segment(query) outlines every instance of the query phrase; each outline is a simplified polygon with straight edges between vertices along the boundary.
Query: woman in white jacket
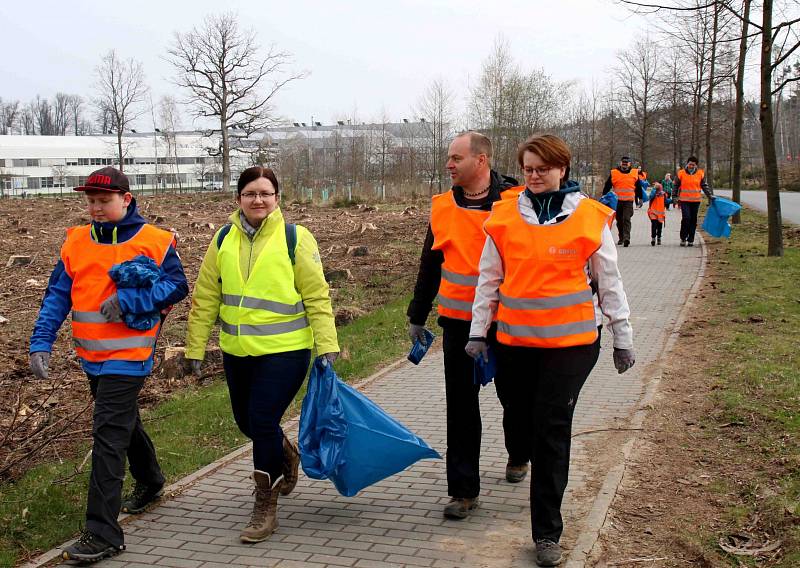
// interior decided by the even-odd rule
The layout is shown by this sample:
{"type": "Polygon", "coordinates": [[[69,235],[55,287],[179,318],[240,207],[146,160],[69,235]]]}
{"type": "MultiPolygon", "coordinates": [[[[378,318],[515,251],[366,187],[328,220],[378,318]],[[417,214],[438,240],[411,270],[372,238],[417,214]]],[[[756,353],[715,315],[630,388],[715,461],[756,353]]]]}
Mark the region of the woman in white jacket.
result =
{"type": "Polygon", "coordinates": [[[531,483],[532,533],[540,566],[556,566],[561,560],[560,538],[563,528],[561,505],[568,478],[572,419],[578,395],[599,356],[601,328],[606,317],[613,336],[615,366],[620,374],[635,364],[630,313],[617,264],[617,253],[609,223],[614,211],[580,193],[580,185],[568,179],[571,154],[564,141],[553,135],[534,135],[519,147],[518,160],[524,175],[526,189],[517,198],[495,203],[491,215],[484,225],[487,237],[482,255],[467,352],[474,357],[487,357],[486,333],[496,316],[498,341],[496,387],[528,411],[518,415],[529,417],[527,422],[516,427],[529,432],[535,475],[531,483]]]}

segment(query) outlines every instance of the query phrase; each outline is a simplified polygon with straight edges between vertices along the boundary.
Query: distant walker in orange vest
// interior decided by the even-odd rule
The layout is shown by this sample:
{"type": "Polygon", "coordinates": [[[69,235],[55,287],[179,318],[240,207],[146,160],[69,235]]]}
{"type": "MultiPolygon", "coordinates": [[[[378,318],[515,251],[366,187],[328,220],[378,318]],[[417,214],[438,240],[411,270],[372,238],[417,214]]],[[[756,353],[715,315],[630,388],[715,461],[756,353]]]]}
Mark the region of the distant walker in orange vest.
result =
{"type": "Polygon", "coordinates": [[[704,170],[698,168],[698,159],[694,156],[690,156],[687,160],[686,167],[678,171],[675,182],[675,190],[681,209],[682,216],[680,230],[680,246],[694,246],[698,215],[702,192],[708,197],[709,203],[714,199],[713,192],[706,181],[704,170]]]}
{"type": "Polygon", "coordinates": [[[666,208],[671,200],[665,192],[661,183],[655,182],[653,185],[653,189],[649,197],[648,217],[651,221],[651,246],[662,245],[662,230],[665,223],[666,215],[666,208]]]}
{"type": "Polygon", "coordinates": [[[617,244],[627,247],[630,245],[631,221],[634,211],[634,203],[637,190],[641,192],[641,183],[639,177],[639,170],[631,167],[631,159],[627,156],[622,156],[618,167],[611,170],[609,176],[604,185],[603,195],[613,190],[618,198],[616,213],[616,220],[619,237],[617,244]]]}

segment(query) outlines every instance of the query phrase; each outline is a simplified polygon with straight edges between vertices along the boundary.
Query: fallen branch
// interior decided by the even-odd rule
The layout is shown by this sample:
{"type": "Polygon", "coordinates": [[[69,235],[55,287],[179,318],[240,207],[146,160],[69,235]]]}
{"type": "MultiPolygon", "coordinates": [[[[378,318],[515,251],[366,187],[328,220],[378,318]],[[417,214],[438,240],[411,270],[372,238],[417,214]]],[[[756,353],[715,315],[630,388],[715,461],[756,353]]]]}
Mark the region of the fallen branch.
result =
{"type": "Polygon", "coordinates": [[[573,434],[572,437],[573,438],[580,436],[589,434],[602,432],[621,431],[643,431],[643,428],[606,428],[602,429],[589,430],[578,432],[573,434]]]}

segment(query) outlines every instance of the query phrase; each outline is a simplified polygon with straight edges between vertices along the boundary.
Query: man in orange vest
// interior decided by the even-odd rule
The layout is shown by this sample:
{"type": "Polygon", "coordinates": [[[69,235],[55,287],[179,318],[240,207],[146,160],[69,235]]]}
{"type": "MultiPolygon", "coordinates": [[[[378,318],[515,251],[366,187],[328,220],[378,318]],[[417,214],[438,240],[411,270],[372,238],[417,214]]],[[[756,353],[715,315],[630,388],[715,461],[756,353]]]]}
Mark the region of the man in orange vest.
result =
{"type": "Polygon", "coordinates": [[[680,230],[680,246],[694,246],[694,241],[698,218],[698,214],[701,198],[701,191],[708,197],[709,203],[714,199],[713,193],[706,180],[703,170],[698,168],[698,159],[694,156],[690,156],[687,160],[686,167],[678,171],[674,185],[682,216],[680,230]]]}
{"type": "Polygon", "coordinates": [[[81,364],[87,376],[94,401],[92,464],[88,490],[85,528],[79,540],[64,549],[63,559],[90,563],[119,553],[125,549],[122,529],[116,520],[120,512],[139,513],[160,495],[165,480],[157,460],[153,444],[143,427],[139,414],[137,397],[153,366],[153,355],[164,312],[188,295],[188,286],[172,233],[147,224],[138,212],[126,175],[111,166],[91,173],[84,185],[74,189],[84,192],[91,224],[69,228],[58,261],[50,277],[30,342],[30,367],[35,378],[48,379],[52,347],[61,324],[71,312],[73,341],[81,364]],[[108,273],[112,268],[141,255],[152,259],[151,279],[145,287],[131,281],[119,287],[108,273]],[[135,483],[134,491],[123,500],[121,495],[126,457],[135,483]]]}
{"type": "MultiPolygon", "coordinates": [[[[444,509],[445,518],[466,519],[477,506],[480,489],[479,464],[482,426],[478,397],[480,387],[473,380],[474,360],[463,351],[469,336],[473,300],[479,272],[478,264],[485,241],[482,227],[491,210],[492,203],[517,192],[510,190],[517,182],[490,169],[492,146],[488,138],[476,132],[466,132],[456,137],[449,147],[447,166],[453,185],[450,191],[433,197],[431,220],[424,243],[413,298],[408,308],[410,338],[425,343],[423,330],[434,300],[438,296],[439,323],[443,330],[443,342],[446,400],[447,436],[446,464],[449,496],[453,499],[444,509]]],[[[504,414],[505,444],[510,456],[505,476],[509,482],[521,482],[527,474],[530,451],[524,438],[526,418],[504,414]]],[[[505,408],[503,395],[498,387],[498,395],[505,408]]],[[[489,335],[493,342],[493,328],[489,335]]]]}
{"type": "Polygon", "coordinates": [[[631,166],[631,162],[629,156],[622,156],[618,167],[611,170],[610,174],[604,185],[603,196],[613,189],[617,196],[616,220],[619,237],[617,244],[627,247],[630,245],[631,221],[634,211],[635,192],[641,191],[641,183],[639,179],[639,171],[631,166]]]}

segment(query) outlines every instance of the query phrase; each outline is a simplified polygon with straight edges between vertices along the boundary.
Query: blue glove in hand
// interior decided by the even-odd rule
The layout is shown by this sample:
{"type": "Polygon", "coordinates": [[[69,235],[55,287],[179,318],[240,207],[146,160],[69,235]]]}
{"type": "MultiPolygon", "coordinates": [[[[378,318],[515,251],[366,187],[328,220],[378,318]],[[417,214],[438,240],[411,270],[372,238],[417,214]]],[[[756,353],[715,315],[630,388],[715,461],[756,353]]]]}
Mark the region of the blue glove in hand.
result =
{"type": "Polygon", "coordinates": [[[613,357],[614,364],[619,374],[623,373],[635,365],[635,355],[633,349],[622,349],[614,348],[613,357]]]}
{"type": "Polygon", "coordinates": [[[51,355],[49,352],[35,352],[30,354],[30,368],[33,374],[37,379],[44,380],[48,379],[49,372],[49,363],[51,355]]]}

